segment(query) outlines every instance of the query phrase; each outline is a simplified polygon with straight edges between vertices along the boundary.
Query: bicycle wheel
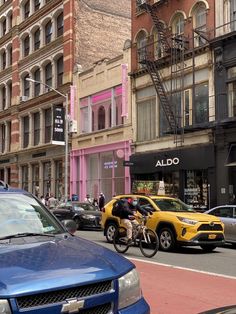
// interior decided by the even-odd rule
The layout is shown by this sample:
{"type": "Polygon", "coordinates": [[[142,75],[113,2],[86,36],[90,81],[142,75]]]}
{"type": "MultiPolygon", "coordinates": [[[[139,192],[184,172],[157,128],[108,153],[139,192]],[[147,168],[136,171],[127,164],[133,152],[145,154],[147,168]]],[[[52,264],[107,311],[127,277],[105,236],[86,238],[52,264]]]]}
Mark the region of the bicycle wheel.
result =
{"type": "Polygon", "coordinates": [[[119,227],[115,232],[113,239],[113,244],[117,252],[121,253],[125,253],[128,250],[129,246],[127,243],[126,233],[126,229],[122,227],[119,227]]]}
{"type": "Polygon", "coordinates": [[[157,252],[159,248],[159,240],[156,233],[150,229],[145,228],[142,233],[140,237],[140,241],[139,243],[140,249],[143,255],[150,258],[154,256],[157,252]]]}

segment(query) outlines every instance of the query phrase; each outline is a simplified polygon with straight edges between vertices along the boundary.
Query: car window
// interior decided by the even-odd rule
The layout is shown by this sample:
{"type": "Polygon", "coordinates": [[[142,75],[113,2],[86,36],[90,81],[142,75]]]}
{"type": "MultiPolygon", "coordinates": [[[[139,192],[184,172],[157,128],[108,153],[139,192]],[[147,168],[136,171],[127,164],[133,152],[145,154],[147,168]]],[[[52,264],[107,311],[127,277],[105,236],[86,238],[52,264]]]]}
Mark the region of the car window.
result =
{"type": "Polygon", "coordinates": [[[10,194],[5,193],[0,195],[0,237],[3,237],[20,233],[50,233],[55,234],[63,231],[62,227],[58,224],[56,220],[42,207],[40,202],[30,195],[26,194],[10,194]]]}
{"type": "Polygon", "coordinates": [[[163,211],[181,212],[195,212],[193,208],[190,207],[179,199],[164,199],[159,198],[161,199],[153,199],[153,200],[160,210],[163,211]]]}
{"type": "Polygon", "coordinates": [[[153,206],[148,199],[144,198],[139,198],[139,204],[142,208],[146,209],[148,208],[154,211],[156,210],[154,209],[153,206]]]}
{"type": "Polygon", "coordinates": [[[216,216],[221,217],[233,218],[233,207],[220,207],[222,208],[218,208],[214,211],[214,215],[216,216]]]}

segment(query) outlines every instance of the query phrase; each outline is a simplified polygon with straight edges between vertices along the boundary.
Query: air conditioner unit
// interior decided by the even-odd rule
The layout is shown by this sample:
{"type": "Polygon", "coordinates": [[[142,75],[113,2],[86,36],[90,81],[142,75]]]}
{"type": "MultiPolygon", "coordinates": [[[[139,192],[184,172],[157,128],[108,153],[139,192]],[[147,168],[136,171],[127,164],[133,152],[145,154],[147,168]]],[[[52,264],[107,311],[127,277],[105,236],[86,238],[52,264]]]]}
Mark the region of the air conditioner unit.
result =
{"type": "Polygon", "coordinates": [[[69,123],[69,133],[77,133],[77,120],[70,120],[69,123]]]}
{"type": "Polygon", "coordinates": [[[20,102],[24,102],[28,100],[30,98],[27,96],[20,96],[20,102]]]}

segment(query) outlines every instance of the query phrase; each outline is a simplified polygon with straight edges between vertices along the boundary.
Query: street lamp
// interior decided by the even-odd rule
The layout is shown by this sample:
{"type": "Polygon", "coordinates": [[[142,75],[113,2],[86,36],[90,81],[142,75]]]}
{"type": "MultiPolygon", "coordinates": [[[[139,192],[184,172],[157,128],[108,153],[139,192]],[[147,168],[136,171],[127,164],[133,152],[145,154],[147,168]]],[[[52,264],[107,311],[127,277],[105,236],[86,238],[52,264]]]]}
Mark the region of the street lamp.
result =
{"type": "Polygon", "coordinates": [[[61,96],[65,98],[65,184],[65,192],[64,190],[65,196],[65,202],[67,202],[68,198],[68,150],[69,152],[68,145],[68,121],[68,93],[64,94],[52,87],[48,85],[43,82],[35,80],[31,78],[26,78],[27,81],[35,83],[38,83],[52,90],[61,96]]]}

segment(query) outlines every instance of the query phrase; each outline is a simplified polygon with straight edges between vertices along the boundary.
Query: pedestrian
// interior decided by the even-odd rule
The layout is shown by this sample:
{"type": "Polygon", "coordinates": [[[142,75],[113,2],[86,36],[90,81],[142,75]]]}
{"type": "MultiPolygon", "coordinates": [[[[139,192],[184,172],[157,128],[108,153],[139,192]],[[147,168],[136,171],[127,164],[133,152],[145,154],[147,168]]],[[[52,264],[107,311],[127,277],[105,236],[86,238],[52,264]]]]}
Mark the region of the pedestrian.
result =
{"type": "Polygon", "coordinates": [[[95,198],[93,200],[93,205],[98,208],[98,200],[99,199],[95,198]]]}
{"type": "Polygon", "coordinates": [[[54,196],[53,193],[51,193],[49,198],[48,201],[48,205],[49,209],[53,209],[58,205],[58,201],[57,200],[54,196]]]}
{"type": "Polygon", "coordinates": [[[41,194],[40,199],[42,203],[42,204],[46,205],[46,203],[45,199],[43,195],[42,196],[41,194]]]}
{"type": "Polygon", "coordinates": [[[103,193],[101,192],[99,196],[98,205],[100,211],[102,211],[103,207],[104,209],[105,203],[105,197],[103,193]]]}
{"type": "Polygon", "coordinates": [[[87,194],[85,200],[83,200],[87,203],[93,204],[92,203],[92,201],[89,194],[87,194]]]}

